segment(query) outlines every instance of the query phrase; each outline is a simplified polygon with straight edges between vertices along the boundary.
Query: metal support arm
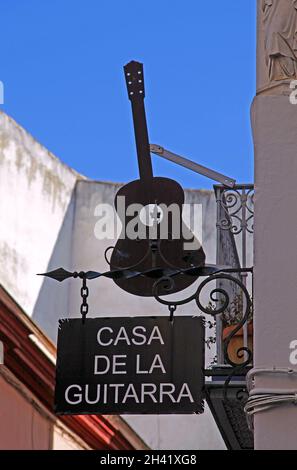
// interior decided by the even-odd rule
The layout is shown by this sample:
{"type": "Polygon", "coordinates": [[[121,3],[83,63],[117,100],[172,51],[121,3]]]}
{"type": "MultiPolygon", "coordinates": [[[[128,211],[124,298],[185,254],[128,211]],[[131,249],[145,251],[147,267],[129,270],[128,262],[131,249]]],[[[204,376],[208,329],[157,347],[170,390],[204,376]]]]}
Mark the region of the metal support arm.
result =
{"type": "Polygon", "coordinates": [[[150,144],[150,152],[174,163],[184,167],[208,178],[218,182],[229,188],[233,188],[237,181],[217,172],[194,162],[176,154],[169,151],[158,145],[154,144],[150,144]]]}

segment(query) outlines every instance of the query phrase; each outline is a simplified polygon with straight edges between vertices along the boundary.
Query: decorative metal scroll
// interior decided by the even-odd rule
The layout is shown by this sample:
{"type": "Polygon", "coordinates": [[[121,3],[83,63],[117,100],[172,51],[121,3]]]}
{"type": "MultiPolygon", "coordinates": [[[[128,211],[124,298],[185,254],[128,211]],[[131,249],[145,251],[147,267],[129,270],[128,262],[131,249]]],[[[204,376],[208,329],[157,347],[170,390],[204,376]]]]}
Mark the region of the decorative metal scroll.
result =
{"type": "Polygon", "coordinates": [[[244,230],[252,234],[254,230],[253,224],[254,216],[254,185],[237,185],[232,189],[225,188],[221,186],[215,185],[215,190],[217,202],[222,210],[220,218],[217,221],[217,225],[223,230],[227,230],[236,235],[240,234],[244,230]]]}
{"type": "MultiPolygon", "coordinates": [[[[210,301],[217,302],[217,294],[223,295],[224,300],[221,305],[214,309],[207,306],[203,306],[201,302],[201,293],[203,290],[210,282],[220,280],[226,280],[236,284],[242,290],[246,303],[243,317],[231,333],[224,342],[224,350],[226,362],[233,367],[245,367],[252,361],[252,353],[248,348],[244,347],[237,350],[237,355],[239,359],[243,359],[243,353],[246,352],[248,356],[246,360],[239,364],[233,361],[228,354],[228,347],[232,339],[248,320],[251,310],[251,300],[247,288],[235,277],[230,275],[229,273],[234,273],[235,270],[227,269],[225,271],[220,273],[209,276],[199,284],[195,293],[184,299],[176,300],[167,300],[158,295],[158,290],[163,283],[163,289],[167,289],[168,295],[174,289],[174,280],[172,277],[164,276],[155,282],[153,291],[155,299],[160,303],[167,306],[169,310],[174,309],[176,310],[178,306],[184,305],[189,303],[195,301],[199,309],[205,314],[213,316],[216,316],[223,313],[229,305],[230,299],[228,292],[220,288],[215,288],[211,290],[210,297],[210,301]]],[[[252,268],[248,268],[239,271],[252,272],[252,268]]]]}
{"type": "MultiPolygon", "coordinates": [[[[207,315],[214,317],[220,316],[229,308],[232,298],[229,291],[224,288],[217,287],[227,283],[235,285],[242,294],[244,301],[244,309],[241,320],[236,324],[230,334],[224,339],[223,344],[224,362],[232,368],[229,376],[226,378],[224,386],[224,395],[226,400],[228,386],[234,376],[238,376],[245,370],[247,366],[251,365],[253,360],[253,354],[248,346],[239,347],[236,352],[236,356],[238,361],[231,358],[229,352],[229,348],[231,341],[236,335],[247,323],[250,317],[252,309],[252,301],[249,293],[245,285],[238,277],[242,274],[253,273],[252,268],[247,268],[235,269],[229,268],[207,276],[203,281],[199,283],[195,292],[186,298],[177,300],[168,300],[158,293],[161,287],[169,294],[174,290],[174,278],[165,276],[155,282],[153,291],[155,299],[160,303],[167,306],[170,312],[170,319],[173,320],[173,314],[179,306],[187,304],[191,302],[195,302],[200,311],[207,315]],[[215,282],[217,286],[213,288],[209,294],[210,301],[215,304],[215,308],[202,304],[201,299],[201,294],[211,282],[215,282]]],[[[239,394],[238,399],[243,399],[245,393],[242,389],[239,394]]]]}

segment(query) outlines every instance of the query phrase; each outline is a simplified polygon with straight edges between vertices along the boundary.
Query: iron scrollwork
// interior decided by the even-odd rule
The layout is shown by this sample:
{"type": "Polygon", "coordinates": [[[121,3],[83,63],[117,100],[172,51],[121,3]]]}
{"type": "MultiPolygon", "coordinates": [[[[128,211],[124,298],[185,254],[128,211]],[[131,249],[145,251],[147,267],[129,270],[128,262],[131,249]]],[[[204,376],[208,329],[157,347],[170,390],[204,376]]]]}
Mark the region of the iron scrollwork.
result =
{"type": "MultiPolygon", "coordinates": [[[[229,352],[229,346],[232,339],[243,327],[249,320],[252,308],[252,300],[245,284],[241,281],[240,276],[236,277],[231,274],[237,274],[252,273],[252,268],[231,269],[222,270],[208,276],[199,284],[195,292],[186,298],[177,300],[168,300],[159,294],[161,286],[164,293],[165,289],[168,296],[174,289],[174,277],[164,276],[156,281],[153,288],[153,293],[156,300],[161,304],[167,306],[170,312],[170,320],[173,321],[173,313],[178,307],[189,303],[195,301],[199,309],[203,314],[210,315],[214,317],[223,314],[230,305],[230,294],[222,287],[216,287],[211,290],[209,294],[210,301],[215,303],[215,308],[203,305],[201,301],[201,295],[205,288],[212,282],[216,282],[218,286],[221,281],[234,283],[241,292],[245,301],[245,307],[241,319],[234,327],[230,334],[223,340],[223,346],[225,363],[232,367],[231,371],[224,384],[224,395],[226,399],[228,386],[234,376],[239,376],[242,371],[248,366],[252,364],[253,358],[253,353],[248,346],[243,346],[237,349],[236,354],[238,362],[231,358],[229,352]]],[[[238,399],[243,399],[244,392],[243,390],[238,399]]]]}
{"type": "Polygon", "coordinates": [[[217,222],[217,226],[223,230],[229,230],[234,235],[239,235],[244,229],[252,235],[254,231],[253,223],[254,215],[254,189],[253,185],[239,185],[234,189],[225,189],[221,192],[217,202],[220,206],[222,213],[226,215],[221,217],[217,222]]]}

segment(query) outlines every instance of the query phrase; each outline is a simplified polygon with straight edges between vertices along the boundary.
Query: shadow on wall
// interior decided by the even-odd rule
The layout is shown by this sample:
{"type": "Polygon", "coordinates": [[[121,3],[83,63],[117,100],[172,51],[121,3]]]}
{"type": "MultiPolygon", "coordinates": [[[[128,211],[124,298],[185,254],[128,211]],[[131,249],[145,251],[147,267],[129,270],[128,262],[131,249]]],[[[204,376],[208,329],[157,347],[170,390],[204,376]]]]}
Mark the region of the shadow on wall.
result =
{"type": "MultiPolygon", "coordinates": [[[[56,281],[50,278],[44,277],[33,312],[32,317],[33,321],[56,343],[57,332],[58,328],[58,320],[69,316],[68,300],[69,282],[65,281],[60,284],[56,281]]],[[[76,185],[75,185],[66,213],[55,243],[46,272],[62,267],[68,270],[72,271],[72,259],[71,255],[72,247],[72,238],[74,230],[75,216],[76,185]]]]}

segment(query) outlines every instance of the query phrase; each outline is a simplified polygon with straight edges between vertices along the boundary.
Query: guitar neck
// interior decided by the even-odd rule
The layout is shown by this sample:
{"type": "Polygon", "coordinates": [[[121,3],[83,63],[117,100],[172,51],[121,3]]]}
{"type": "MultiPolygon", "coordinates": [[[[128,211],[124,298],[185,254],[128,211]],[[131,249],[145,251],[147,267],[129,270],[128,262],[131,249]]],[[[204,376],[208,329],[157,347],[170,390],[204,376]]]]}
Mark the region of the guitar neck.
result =
{"type": "Polygon", "coordinates": [[[132,108],[133,120],[135,137],[137,152],[139,170],[140,178],[144,180],[152,179],[153,173],[150,152],[148,133],[147,126],[144,103],[143,101],[141,102],[131,102],[132,108]]]}
{"type": "Polygon", "coordinates": [[[149,181],[153,176],[148,133],[144,101],[144,84],[143,67],[140,63],[132,61],[124,67],[126,80],[128,91],[128,95],[131,102],[134,128],[137,152],[140,179],[149,181]]]}

